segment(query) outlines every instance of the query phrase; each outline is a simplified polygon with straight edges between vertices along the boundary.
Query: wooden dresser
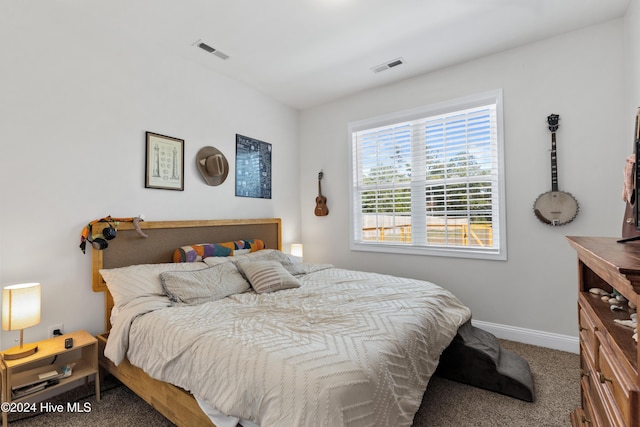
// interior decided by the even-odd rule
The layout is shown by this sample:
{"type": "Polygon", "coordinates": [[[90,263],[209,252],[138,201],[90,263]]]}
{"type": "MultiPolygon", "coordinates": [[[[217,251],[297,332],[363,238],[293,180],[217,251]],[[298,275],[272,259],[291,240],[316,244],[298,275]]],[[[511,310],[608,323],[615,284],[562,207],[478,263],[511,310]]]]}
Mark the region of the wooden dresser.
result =
{"type": "Polygon", "coordinates": [[[572,426],[617,426],[640,427],[640,378],[638,374],[639,356],[638,345],[632,337],[633,329],[615,322],[615,319],[628,320],[632,311],[626,303],[618,304],[625,309],[618,311],[612,311],[609,303],[602,301],[600,296],[588,292],[592,288],[600,288],[610,292],[615,289],[637,307],[640,300],[640,242],[617,243],[615,238],[591,237],[568,237],[569,243],[578,253],[578,306],[581,372],[581,407],[574,410],[570,416],[572,426]]]}

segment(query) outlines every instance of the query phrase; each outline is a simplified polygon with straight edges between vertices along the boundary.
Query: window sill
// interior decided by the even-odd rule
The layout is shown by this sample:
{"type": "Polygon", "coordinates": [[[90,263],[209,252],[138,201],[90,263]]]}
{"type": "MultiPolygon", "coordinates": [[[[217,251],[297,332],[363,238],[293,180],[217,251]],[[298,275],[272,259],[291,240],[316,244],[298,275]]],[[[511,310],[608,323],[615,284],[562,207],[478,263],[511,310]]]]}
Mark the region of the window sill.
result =
{"type": "Polygon", "coordinates": [[[414,255],[431,256],[436,256],[458,258],[464,258],[488,260],[503,261],[507,260],[506,250],[475,249],[463,247],[428,246],[398,245],[391,244],[369,243],[351,242],[351,251],[358,251],[414,255]]]}

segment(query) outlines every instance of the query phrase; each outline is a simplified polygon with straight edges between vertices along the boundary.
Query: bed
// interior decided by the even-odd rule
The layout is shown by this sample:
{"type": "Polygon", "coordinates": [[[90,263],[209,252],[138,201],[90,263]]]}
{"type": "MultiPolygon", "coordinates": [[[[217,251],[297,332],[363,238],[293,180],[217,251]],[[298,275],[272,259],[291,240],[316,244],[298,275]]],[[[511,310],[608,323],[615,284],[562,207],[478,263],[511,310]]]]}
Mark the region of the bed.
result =
{"type": "Polygon", "coordinates": [[[410,425],[443,350],[451,343],[459,327],[470,320],[470,310],[449,292],[428,282],[342,269],[333,266],[304,264],[281,252],[281,220],[276,218],[245,220],[175,221],[140,223],[148,238],[141,237],[130,224],[122,223],[106,251],[92,250],[93,291],[105,293],[105,333],[99,336],[101,366],[177,425],[256,426],[293,425],[360,426],[410,425]],[[198,243],[216,243],[214,250],[235,241],[246,242],[231,255],[196,258],[194,262],[169,265],[179,248],[189,248],[198,243]],[[138,287],[140,272],[161,277],[162,291],[129,293],[127,286],[138,287]]]}

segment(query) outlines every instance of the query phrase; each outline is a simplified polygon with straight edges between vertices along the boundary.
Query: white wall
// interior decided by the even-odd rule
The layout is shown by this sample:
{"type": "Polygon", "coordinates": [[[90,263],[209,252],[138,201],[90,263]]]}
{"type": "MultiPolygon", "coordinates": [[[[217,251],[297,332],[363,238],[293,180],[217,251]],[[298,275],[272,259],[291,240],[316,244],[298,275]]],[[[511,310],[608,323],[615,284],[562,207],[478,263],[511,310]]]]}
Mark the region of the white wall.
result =
{"type": "MultiPolygon", "coordinates": [[[[299,201],[289,195],[299,193],[298,113],[236,82],[151,46],[136,46],[121,33],[107,33],[99,21],[75,12],[73,7],[39,6],[17,1],[0,5],[0,203],[0,283],[4,285],[26,281],[43,282],[42,324],[24,331],[27,342],[47,337],[47,326],[63,322],[66,331],[85,329],[94,334],[103,331],[103,296],[90,290],[90,256],[78,250],[80,232],[89,220],[105,216],[134,216],[143,212],[148,220],[248,218],[277,216],[283,218],[283,243],[299,242],[299,201]],[[235,198],[235,133],[270,142],[273,148],[273,199],[235,198]],[[144,189],[144,143],[145,130],[185,139],[185,191],[144,189]],[[231,170],[225,183],[216,187],[206,186],[195,166],[195,154],[201,147],[213,145],[226,154],[231,170]]],[[[1,348],[13,345],[18,332],[2,332],[1,348]]]]}
{"type": "MultiPolygon", "coordinates": [[[[64,323],[66,331],[83,328],[94,334],[103,331],[103,297],[90,291],[90,257],[77,248],[80,230],[89,220],[106,215],[127,216],[144,213],[149,220],[282,216],[285,244],[304,239],[306,260],[428,279],[451,289],[472,308],[477,320],[576,336],[575,290],[576,286],[575,256],[563,235],[618,235],[623,208],[620,198],[622,161],[630,151],[630,109],[640,105],[640,36],[640,0],[633,0],[625,21],[615,21],[426,75],[298,113],[242,85],[151,46],[136,46],[121,33],[105,31],[98,18],[89,19],[55,3],[1,2],[0,11],[0,285],[35,280],[43,282],[43,317],[40,326],[26,330],[26,341],[45,338],[48,324],[64,323]],[[348,122],[500,87],[504,89],[509,261],[497,262],[350,252],[348,242],[348,122]],[[273,200],[246,199],[234,197],[234,137],[237,132],[274,144],[273,200]],[[576,222],[553,229],[536,221],[530,209],[537,195],[549,189],[549,136],[545,118],[551,112],[560,114],[559,146],[560,188],[576,195],[582,207],[576,222]],[[144,189],[144,132],[148,130],[185,139],[186,175],[184,192],[144,189]],[[207,144],[223,150],[232,169],[226,182],[218,187],[207,187],[192,164],[196,151],[207,144]],[[324,169],[323,189],[332,213],[327,217],[313,216],[319,169],[324,169]]],[[[1,332],[0,348],[13,346],[16,332],[1,332]]]]}
{"type": "Polygon", "coordinates": [[[629,126],[629,134],[632,135],[635,112],[640,105],[640,0],[631,0],[627,13],[624,20],[625,36],[625,54],[626,58],[625,65],[626,76],[627,78],[626,83],[629,88],[627,92],[628,96],[628,103],[629,120],[633,124],[629,126]]]}
{"type": "Polygon", "coordinates": [[[576,255],[565,240],[565,235],[590,235],[619,236],[624,206],[620,197],[624,160],[630,152],[625,106],[625,88],[623,84],[623,22],[617,20],[435,72],[389,86],[369,91],[301,112],[301,214],[305,259],[316,262],[328,262],[341,266],[430,280],[449,289],[471,308],[476,320],[576,337],[576,292],[577,286],[576,255]],[[504,89],[504,104],[508,257],[507,262],[357,252],[349,250],[349,177],[347,124],[352,121],[490,90],[504,89]],[[539,222],[532,213],[532,204],[540,193],[550,190],[550,135],[545,118],[552,113],[558,113],[561,118],[558,136],[559,189],[573,193],[580,203],[580,212],[576,220],[562,227],[550,227],[539,222]],[[316,217],[313,213],[317,174],[322,168],[324,172],[322,186],[330,213],[328,217],[316,217]]]}

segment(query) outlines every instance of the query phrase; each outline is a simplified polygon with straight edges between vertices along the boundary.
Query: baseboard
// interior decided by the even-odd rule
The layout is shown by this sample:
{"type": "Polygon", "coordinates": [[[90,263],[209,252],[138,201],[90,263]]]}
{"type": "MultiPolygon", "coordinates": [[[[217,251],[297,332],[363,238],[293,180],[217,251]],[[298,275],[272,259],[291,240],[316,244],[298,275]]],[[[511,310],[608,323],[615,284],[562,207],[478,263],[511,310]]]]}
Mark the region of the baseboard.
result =
{"type": "Polygon", "coordinates": [[[578,337],[569,336],[546,332],[511,326],[480,321],[472,319],[472,325],[491,333],[498,338],[513,341],[554,349],[579,354],[579,341],[578,337]]]}

